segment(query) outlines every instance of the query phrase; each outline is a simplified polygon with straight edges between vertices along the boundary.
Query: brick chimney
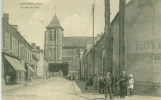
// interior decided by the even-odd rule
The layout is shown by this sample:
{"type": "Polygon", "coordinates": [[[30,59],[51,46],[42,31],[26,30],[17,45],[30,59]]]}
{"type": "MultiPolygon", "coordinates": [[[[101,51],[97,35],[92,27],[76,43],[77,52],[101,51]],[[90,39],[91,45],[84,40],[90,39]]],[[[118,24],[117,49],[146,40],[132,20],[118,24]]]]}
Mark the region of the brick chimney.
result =
{"type": "Polygon", "coordinates": [[[12,27],[18,31],[18,25],[12,25],[12,27]]]}
{"type": "Polygon", "coordinates": [[[32,48],[35,50],[36,50],[36,43],[31,43],[32,48]]]}
{"type": "Polygon", "coordinates": [[[40,49],[40,53],[44,54],[44,50],[42,49],[40,49]]]}
{"type": "Polygon", "coordinates": [[[40,51],[40,46],[36,46],[36,49],[40,51]]]}
{"type": "Polygon", "coordinates": [[[3,19],[9,23],[9,14],[7,13],[3,13],[3,19]]]}

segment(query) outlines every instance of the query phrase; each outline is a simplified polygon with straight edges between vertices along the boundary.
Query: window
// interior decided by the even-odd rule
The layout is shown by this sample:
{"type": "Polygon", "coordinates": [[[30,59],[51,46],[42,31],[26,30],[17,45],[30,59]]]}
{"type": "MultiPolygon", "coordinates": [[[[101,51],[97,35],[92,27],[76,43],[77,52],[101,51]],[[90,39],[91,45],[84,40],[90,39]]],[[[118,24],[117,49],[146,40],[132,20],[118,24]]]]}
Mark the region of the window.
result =
{"type": "Polygon", "coordinates": [[[49,39],[51,42],[52,38],[52,31],[50,31],[49,35],[49,39]]]}
{"type": "Polygon", "coordinates": [[[19,49],[18,44],[18,40],[15,39],[15,54],[18,55],[19,51],[18,52],[19,49]]]}
{"type": "MultiPolygon", "coordinates": [[[[12,45],[12,50],[15,54],[15,40],[16,39],[12,38],[12,43],[13,47],[12,45]]],[[[10,38],[10,40],[11,40],[11,39],[10,38]]]]}
{"type": "Polygon", "coordinates": [[[74,71],[77,71],[77,66],[74,66],[74,71]]]}
{"type": "Polygon", "coordinates": [[[9,51],[10,47],[10,41],[9,43],[10,39],[9,35],[10,34],[6,33],[6,47],[9,51]]]}
{"type": "Polygon", "coordinates": [[[56,30],[54,30],[54,40],[56,40],[56,30]]]}
{"type": "Polygon", "coordinates": [[[48,57],[51,61],[52,55],[52,49],[50,47],[48,50],[48,57]]]}
{"type": "Polygon", "coordinates": [[[153,82],[157,83],[161,83],[161,53],[154,53],[153,56],[153,82]]]}
{"type": "Polygon", "coordinates": [[[10,34],[10,49],[12,52],[12,36],[10,34]]]}
{"type": "Polygon", "coordinates": [[[5,48],[6,45],[4,44],[6,43],[5,40],[5,31],[3,29],[3,47],[5,48]]]}
{"type": "Polygon", "coordinates": [[[53,55],[55,61],[56,59],[56,48],[53,49],[53,55]]]}

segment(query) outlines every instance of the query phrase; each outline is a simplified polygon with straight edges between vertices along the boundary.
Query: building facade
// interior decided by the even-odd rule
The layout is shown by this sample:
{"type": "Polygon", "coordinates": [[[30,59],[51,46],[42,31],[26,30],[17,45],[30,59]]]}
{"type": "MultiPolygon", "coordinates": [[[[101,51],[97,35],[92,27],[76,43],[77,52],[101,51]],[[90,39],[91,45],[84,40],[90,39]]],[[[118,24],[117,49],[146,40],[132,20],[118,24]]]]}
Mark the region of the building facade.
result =
{"type": "Polygon", "coordinates": [[[77,58],[73,59],[73,60],[69,62],[69,73],[71,76],[74,75],[74,78],[77,79],[79,78],[79,60],[80,59],[77,58]]]}
{"type": "Polygon", "coordinates": [[[46,28],[47,30],[45,32],[45,40],[44,44],[45,56],[48,60],[49,63],[61,63],[62,61],[62,39],[64,34],[63,32],[63,28],[62,28],[58,19],[56,15],[55,14],[52,20],[46,28]]]}
{"type": "MultiPolygon", "coordinates": [[[[47,27],[46,28],[47,30],[45,31],[44,40],[44,57],[48,59],[48,63],[68,63],[73,60],[73,59],[78,58],[80,52],[85,50],[84,49],[86,48],[87,44],[92,43],[92,37],[64,37],[64,33],[63,32],[64,30],[60,24],[60,23],[56,15],[55,14],[53,18],[47,27]]],[[[59,73],[63,73],[61,72],[53,72],[55,73],[50,72],[50,76],[59,75],[59,73]]],[[[95,39],[98,37],[93,38],[95,39]]]]}
{"type": "MultiPolygon", "coordinates": [[[[161,81],[161,48],[160,43],[161,35],[161,30],[159,26],[161,25],[161,12],[159,11],[161,3],[161,1],[159,0],[132,0],[126,5],[125,22],[126,28],[125,32],[126,36],[126,42],[127,60],[125,68],[126,68],[127,74],[133,74],[134,76],[135,82],[135,86],[134,91],[137,91],[138,94],[144,93],[152,95],[161,95],[161,89],[160,91],[161,81]]],[[[82,74],[82,77],[88,77],[88,75],[94,71],[94,74],[100,74],[100,73],[104,75],[109,71],[113,74],[114,78],[118,78],[121,73],[120,70],[125,66],[120,66],[119,63],[119,12],[115,17],[111,23],[112,45],[113,46],[112,53],[113,53],[112,60],[113,58],[111,69],[112,68],[112,70],[107,70],[111,68],[107,68],[105,62],[105,41],[105,35],[102,35],[100,39],[96,43],[94,48],[92,48],[88,53],[85,49],[81,62],[82,60],[84,62],[82,68],[82,71],[84,71],[84,74],[82,74]],[[93,67],[90,60],[93,54],[95,57],[96,61],[94,63],[94,69],[93,67]],[[83,67],[83,66],[87,66],[88,71],[83,70],[86,68],[87,67],[83,67]],[[95,53],[92,52],[92,49],[95,49],[95,53]],[[99,63],[95,64],[97,61],[99,63]],[[97,71],[94,70],[97,69],[97,71]]]]}
{"type": "Polygon", "coordinates": [[[11,79],[13,84],[22,82],[27,78],[29,78],[27,73],[28,71],[25,66],[27,65],[27,64],[31,66],[33,62],[32,59],[32,47],[21,35],[19,31],[18,33],[18,25],[11,25],[9,22],[9,14],[5,13],[3,14],[2,23],[2,31],[3,35],[2,39],[2,76],[4,80],[2,81],[6,84],[11,84],[11,79]],[[9,81],[10,79],[10,83],[9,81]]]}

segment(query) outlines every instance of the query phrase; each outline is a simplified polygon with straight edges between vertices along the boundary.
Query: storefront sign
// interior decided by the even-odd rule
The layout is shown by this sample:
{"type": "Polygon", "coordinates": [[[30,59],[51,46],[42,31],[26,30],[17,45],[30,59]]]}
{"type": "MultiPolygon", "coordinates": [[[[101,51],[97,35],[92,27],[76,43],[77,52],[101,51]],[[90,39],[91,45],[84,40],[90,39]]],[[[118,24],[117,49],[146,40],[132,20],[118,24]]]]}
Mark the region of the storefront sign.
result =
{"type": "Polygon", "coordinates": [[[154,49],[157,50],[161,49],[161,39],[155,39],[151,40],[147,40],[135,41],[135,50],[139,51],[142,50],[154,49]]]}

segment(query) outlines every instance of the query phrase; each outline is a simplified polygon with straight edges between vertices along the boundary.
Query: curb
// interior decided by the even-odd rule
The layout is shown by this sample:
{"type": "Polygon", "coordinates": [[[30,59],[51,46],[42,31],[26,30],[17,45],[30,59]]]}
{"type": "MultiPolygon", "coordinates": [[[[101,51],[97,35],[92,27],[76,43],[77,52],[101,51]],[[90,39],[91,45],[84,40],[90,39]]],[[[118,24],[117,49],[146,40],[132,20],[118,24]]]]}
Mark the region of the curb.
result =
{"type": "MultiPolygon", "coordinates": [[[[7,92],[12,91],[16,89],[25,88],[25,87],[22,83],[22,86],[12,89],[2,91],[4,90],[1,91],[3,92],[7,92]]],[[[29,85],[25,86],[28,87],[34,85],[35,85],[47,82],[53,80],[52,78],[51,80],[49,80],[41,82],[36,83],[29,85]]]]}
{"type": "Polygon", "coordinates": [[[75,82],[76,81],[73,81],[74,91],[75,89],[75,94],[80,97],[91,100],[95,100],[96,99],[92,98],[85,97],[79,94],[83,94],[81,92],[81,90],[75,82]]]}
{"type": "Polygon", "coordinates": [[[73,83],[76,94],[80,94],[81,92],[81,90],[75,82],[74,80],[73,83]]]}

